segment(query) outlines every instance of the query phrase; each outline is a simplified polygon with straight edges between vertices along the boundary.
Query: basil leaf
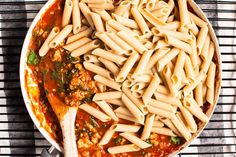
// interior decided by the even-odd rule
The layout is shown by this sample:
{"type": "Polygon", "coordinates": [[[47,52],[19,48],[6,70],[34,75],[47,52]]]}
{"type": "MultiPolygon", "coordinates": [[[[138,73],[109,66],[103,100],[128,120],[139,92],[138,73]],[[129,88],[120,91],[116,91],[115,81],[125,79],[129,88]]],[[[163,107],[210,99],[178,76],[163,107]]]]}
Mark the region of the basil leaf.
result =
{"type": "Polygon", "coordinates": [[[31,51],[28,56],[27,61],[28,64],[31,65],[38,65],[40,60],[38,55],[33,51],[31,51]]]}

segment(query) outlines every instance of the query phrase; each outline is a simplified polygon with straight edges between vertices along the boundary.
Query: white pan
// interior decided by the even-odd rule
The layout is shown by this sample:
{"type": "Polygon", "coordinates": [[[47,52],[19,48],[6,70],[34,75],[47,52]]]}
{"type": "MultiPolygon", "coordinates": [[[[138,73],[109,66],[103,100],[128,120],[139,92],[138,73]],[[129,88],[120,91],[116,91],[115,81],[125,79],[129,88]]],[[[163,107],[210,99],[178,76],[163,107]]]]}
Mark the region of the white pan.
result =
{"type": "MultiPolygon", "coordinates": [[[[28,111],[34,123],[44,137],[55,147],[61,152],[63,148],[56,141],[47,131],[40,123],[32,109],[32,105],[37,105],[35,101],[31,99],[30,95],[27,91],[25,87],[26,87],[25,76],[26,71],[30,73],[31,73],[31,71],[27,66],[27,57],[29,44],[32,36],[32,32],[34,28],[39,21],[42,16],[56,1],[57,0],[49,0],[43,7],[37,15],[33,21],[28,31],[24,41],[23,47],[21,52],[20,65],[20,77],[21,89],[25,104],[28,111]]],[[[219,97],[221,84],[221,73],[222,75],[221,66],[221,61],[219,49],[219,45],[215,34],[213,29],[207,18],[203,12],[197,4],[192,0],[188,0],[188,1],[190,5],[193,9],[196,14],[209,24],[209,29],[211,37],[214,43],[216,48],[216,52],[214,56],[218,69],[218,76],[216,77],[215,96],[215,102],[217,103],[219,97]]],[[[204,123],[199,126],[199,127],[198,131],[194,134],[189,142],[185,142],[177,151],[173,152],[170,156],[173,156],[181,152],[179,151],[186,147],[196,138],[198,137],[203,130],[207,124],[208,123],[204,123]]],[[[214,110],[216,106],[216,104],[209,108],[206,114],[209,117],[211,117],[214,110]]]]}

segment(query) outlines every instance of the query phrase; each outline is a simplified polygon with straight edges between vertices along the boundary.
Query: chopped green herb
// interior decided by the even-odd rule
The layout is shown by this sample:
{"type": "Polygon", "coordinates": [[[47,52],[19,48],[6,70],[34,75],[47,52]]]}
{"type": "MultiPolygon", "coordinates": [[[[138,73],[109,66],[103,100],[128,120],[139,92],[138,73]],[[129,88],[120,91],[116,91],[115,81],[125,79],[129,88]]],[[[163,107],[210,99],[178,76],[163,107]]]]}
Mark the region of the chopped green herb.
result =
{"type": "Polygon", "coordinates": [[[181,143],[181,139],[178,137],[171,137],[170,140],[173,144],[180,144],[181,143]]]}
{"type": "Polygon", "coordinates": [[[119,144],[122,140],[122,138],[120,137],[118,137],[114,139],[114,143],[117,144],[119,144]]]}
{"type": "Polygon", "coordinates": [[[96,121],[93,116],[89,116],[90,121],[93,127],[98,127],[99,126],[97,122],[96,121]]]}
{"type": "Polygon", "coordinates": [[[38,65],[40,60],[38,55],[33,51],[31,51],[28,56],[27,64],[28,63],[30,65],[38,65]]]}
{"type": "Polygon", "coordinates": [[[73,57],[69,54],[66,55],[66,60],[71,63],[77,60],[76,59],[76,58],[73,57]]]}
{"type": "Polygon", "coordinates": [[[102,125],[102,128],[106,128],[107,126],[104,122],[102,125]]]}
{"type": "Polygon", "coordinates": [[[64,63],[56,61],[55,64],[55,68],[59,70],[62,68],[63,64],[64,63]]]}
{"type": "Polygon", "coordinates": [[[46,89],[45,88],[45,93],[48,94],[50,92],[46,89]]]}
{"type": "Polygon", "coordinates": [[[52,77],[56,82],[59,78],[59,75],[58,71],[52,71],[52,77]]]}
{"type": "Polygon", "coordinates": [[[93,136],[93,132],[89,131],[88,133],[89,137],[92,137],[93,136]]]}
{"type": "Polygon", "coordinates": [[[93,95],[90,95],[90,96],[83,99],[82,102],[88,102],[86,103],[92,102],[93,95]]]}
{"type": "Polygon", "coordinates": [[[146,139],[145,142],[149,144],[152,144],[150,140],[151,139],[146,139]]]}

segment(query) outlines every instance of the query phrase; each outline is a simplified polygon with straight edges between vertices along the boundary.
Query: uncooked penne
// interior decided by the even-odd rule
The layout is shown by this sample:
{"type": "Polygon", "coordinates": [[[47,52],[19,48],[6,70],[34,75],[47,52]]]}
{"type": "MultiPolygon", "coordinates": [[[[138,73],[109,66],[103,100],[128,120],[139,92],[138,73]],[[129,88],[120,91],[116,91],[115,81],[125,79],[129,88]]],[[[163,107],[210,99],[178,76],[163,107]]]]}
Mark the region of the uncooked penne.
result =
{"type": "Polygon", "coordinates": [[[87,55],[83,55],[85,56],[83,57],[86,62],[95,63],[95,62],[99,62],[98,58],[96,57],[98,56],[93,55],[85,54],[87,55]]]}
{"type": "Polygon", "coordinates": [[[151,131],[152,132],[164,135],[173,137],[174,136],[175,137],[176,136],[171,129],[166,128],[162,127],[153,127],[151,131]]]}
{"type": "Polygon", "coordinates": [[[123,137],[132,143],[143,149],[146,148],[151,147],[151,144],[149,144],[142,140],[136,136],[130,133],[126,132],[122,133],[119,133],[121,134],[119,135],[123,137]]]}
{"type": "Polygon", "coordinates": [[[190,12],[189,13],[189,14],[191,18],[197,26],[202,27],[208,26],[207,25],[207,23],[197,16],[190,12]]]}
{"type": "Polygon", "coordinates": [[[133,81],[138,82],[142,82],[146,83],[147,81],[147,83],[151,81],[152,79],[152,75],[146,74],[145,74],[141,76],[136,76],[132,78],[133,81]]]}
{"type": "Polygon", "coordinates": [[[110,139],[111,140],[114,133],[114,130],[110,129],[108,129],[103,136],[99,142],[98,145],[102,146],[103,145],[107,145],[105,144],[109,143],[110,139]]]}
{"type": "Polygon", "coordinates": [[[71,56],[73,57],[77,57],[87,53],[90,51],[94,50],[95,49],[101,45],[101,43],[98,39],[94,39],[96,40],[93,40],[87,43],[76,49],[71,52],[71,56]]]}
{"type": "Polygon", "coordinates": [[[137,82],[139,83],[135,83],[131,88],[132,93],[133,92],[141,90],[147,86],[148,84],[140,82],[137,82]]]}
{"type": "Polygon", "coordinates": [[[136,125],[124,124],[113,124],[111,127],[111,129],[115,131],[116,132],[138,132],[140,130],[141,126],[136,125]]]}
{"type": "Polygon", "coordinates": [[[184,95],[186,96],[192,91],[193,91],[196,87],[205,77],[206,76],[203,71],[200,71],[198,76],[195,78],[194,82],[188,85],[183,88],[184,95]]]}
{"type": "Polygon", "coordinates": [[[113,50],[118,54],[121,55],[125,53],[123,49],[110,38],[109,38],[105,32],[97,32],[95,35],[101,40],[109,47],[113,50]]]}
{"type": "Polygon", "coordinates": [[[101,5],[101,4],[92,3],[88,3],[88,7],[90,8],[99,9],[110,10],[114,9],[114,6],[112,2],[107,2],[109,3],[105,3],[101,5]]]}
{"type": "Polygon", "coordinates": [[[153,52],[152,50],[148,50],[150,51],[145,51],[140,59],[140,60],[136,68],[131,77],[133,78],[134,77],[138,75],[142,75],[143,74],[148,63],[153,52]]]}
{"type": "Polygon", "coordinates": [[[108,148],[108,152],[112,154],[126,153],[129,152],[135,152],[140,150],[140,148],[134,144],[126,144],[128,145],[124,145],[111,147],[108,148]]]}
{"type": "Polygon", "coordinates": [[[119,99],[106,99],[105,101],[108,103],[113,104],[111,105],[124,106],[123,102],[119,99]]]}
{"type": "Polygon", "coordinates": [[[182,105],[182,104],[179,99],[173,97],[168,95],[160,94],[162,93],[155,92],[154,95],[157,100],[170,104],[171,104],[175,106],[181,107],[182,105]]]}
{"type": "Polygon", "coordinates": [[[114,63],[108,60],[101,57],[99,57],[98,60],[103,63],[103,64],[108,70],[112,72],[115,77],[119,72],[119,67],[114,63]]]}
{"type": "Polygon", "coordinates": [[[110,38],[118,45],[123,49],[127,51],[128,51],[132,52],[133,48],[134,47],[132,47],[126,42],[119,37],[116,33],[109,31],[106,32],[106,33],[109,37],[110,38]]]}
{"type": "Polygon", "coordinates": [[[184,101],[185,101],[184,106],[196,117],[203,122],[206,122],[204,123],[208,122],[209,118],[205,115],[200,107],[194,99],[190,97],[191,98],[185,98],[184,101]]]}
{"type": "Polygon", "coordinates": [[[151,133],[155,117],[155,114],[148,114],[146,117],[143,131],[141,135],[141,139],[144,140],[146,140],[148,137],[149,139],[149,137],[151,133]]]}
{"type": "Polygon", "coordinates": [[[79,3],[79,7],[82,13],[87,21],[91,27],[93,30],[94,28],[94,24],[90,14],[91,12],[91,11],[87,5],[82,1],[79,3]]]}
{"type": "Polygon", "coordinates": [[[164,126],[164,123],[160,122],[162,121],[154,120],[153,125],[153,127],[159,127],[160,128],[164,126]]]}
{"type": "Polygon", "coordinates": [[[92,41],[90,38],[84,37],[80,39],[65,45],[64,47],[63,45],[63,48],[71,52],[77,48],[81,47],[82,46],[87,43],[92,41]]]}
{"type": "Polygon", "coordinates": [[[109,104],[108,104],[104,101],[95,101],[96,104],[109,116],[115,121],[118,121],[119,119],[115,114],[113,110],[109,104]]]}
{"type": "Polygon", "coordinates": [[[198,35],[198,37],[196,43],[197,41],[196,45],[197,43],[197,50],[199,54],[202,52],[202,49],[205,42],[207,38],[208,32],[208,26],[204,26],[206,27],[202,27],[198,35]]]}
{"type": "MultiPolygon", "coordinates": [[[[173,73],[173,75],[171,77],[172,82],[175,84],[179,84],[181,82],[182,78],[182,73],[184,72],[183,70],[185,62],[186,55],[184,51],[180,51],[180,53],[178,55],[175,66],[173,73]]],[[[171,89],[170,90],[171,92],[171,89]]]]}
{"type": "Polygon", "coordinates": [[[83,110],[96,118],[102,121],[102,122],[106,122],[110,120],[111,120],[111,118],[102,112],[91,106],[87,104],[83,104],[78,107],[83,110]]]}
{"type": "Polygon", "coordinates": [[[183,136],[181,134],[175,126],[170,119],[164,118],[160,118],[160,120],[163,124],[163,127],[165,125],[169,128],[177,135],[181,137],[183,136]]]}
{"type": "Polygon", "coordinates": [[[142,125],[145,123],[140,123],[140,121],[139,121],[133,116],[131,115],[133,114],[129,115],[128,115],[120,113],[116,113],[117,117],[121,119],[122,119],[136,123],[142,124],[142,125]]]}
{"type": "Polygon", "coordinates": [[[136,119],[141,123],[145,122],[144,121],[144,115],[132,101],[124,94],[123,94],[121,99],[125,105],[136,119]]]}
{"type": "Polygon", "coordinates": [[[160,58],[161,58],[171,49],[167,48],[161,48],[157,50],[151,57],[147,65],[146,69],[148,70],[152,68],[157,62],[160,58]]]}
{"type": "Polygon", "coordinates": [[[53,39],[49,42],[49,46],[50,48],[54,48],[58,46],[62,41],[63,43],[63,41],[69,34],[72,30],[72,25],[68,25],[64,27],[53,39]]]}
{"type": "Polygon", "coordinates": [[[118,7],[114,10],[114,14],[122,16],[124,15],[125,11],[130,9],[131,3],[129,0],[125,0],[121,2],[118,7]]]}
{"type": "Polygon", "coordinates": [[[142,16],[136,7],[132,7],[131,9],[131,13],[139,27],[143,34],[147,34],[151,31],[150,30],[147,24],[142,16]]]}
{"type": "Polygon", "coordinates": [[[195,133],[197,130],[197,125],[194,119],[192,114],[184,107],[181,107],[180,110],[182,114],[190,129],[192,133],[195,133]]]}
{"type": "Polygon", "coordinates": [[[81,31],[78,33],[72,36],[68,37],[67,42],[66,40],[66,44],[68,44],[78,40],[84,37],[87,37],[91,35],[92,33],[92,29],[90,28],[86,28],[85,30],[81,31]]]}
{"type": "Polygon", "coordinates": [[[73,0],[73,3],[72,16],[73,29],[73,33],[76,34],[80,31],[81,27],[81,20],[80,9],[78,3],[80,1],[76,0],[73,0]]]}
{"type": "Polygon", "coordinates": [[[122,86],[127,88],[132,87],[135,83],[136,82],[128,79],[126,80],[122,83],[122,86]]]}
{"type": "Polygon", "coordinates": [[[175,110],[174,107],[170,104],[164,102],[158,101],[160,100],[151,99],[149,104],[148,105],[158,108],[165,110],[169,112],[173,112],[174,114],[175,110]]]}
{"type": "Polygon", "coordinates": [[[203,62],[201,66],[201,70],[205,73],[207,73],[209,69],[209,67],[211,63],[212,59],[214,55],[215,47],[214,48],[214,43],[211,41],[208,52],[209,52],[208,55],[207,60],[203,62]]]}
{"type": "Polygon", "coordinates": [[[93,98],[93,101],[103,100],[110,99],[117,99],[121,98],[122,94],[122,92],[116,91],[112,92],[110,92],[96,93],[93,98]]]}
{"type": "Polygon", "coordinates": [[[112,19],[110,15],[106,10],[102,9],[92,9],[95,13],[99,14],[104,21],[107,21],[112,19]]]}
{"type": "Polygon", "coordinates": [[[128,75],[130,71],[133,67],[136,62],[139,58],[139,54],[135,52],[133,54],[129,56],[129,57],[125,63],[120,70],[120,71],[117,76],[116,79],[117,82],[123,82],[126,78],[128,75]]]}
{"type": "Polygon", "coordinates": [[[90,12],[90,15],[94,24],[95,28],[97,32],[105,32],[105,29],[101,18],[100,15],[99,15],[96,13],[90,12]]]}
{"type": "Polygon", "coordinates": [[[195,76],[194,70],[192,64],[192,63],[189,56],[187,55],[186,54],[185,64],[184,65],[184,69],[186,73],[187,79],[191,81],[189,82],[194,82],[195,76]]]}
{"type": "Polygon", "coordinates": [[[149,85],[146,89],[142,97],[144,103],[147,104],[150,102],[152,96],[158,87],[160,82],[160,78],[156,75],[158,74],[155,74],[152,79],[149,85]]]}
{"type": "Polygon", "coordinates": [[[192,33],[190,33],[191,39],[189,43],[192,48],[192,53],[190,54],[190,58],[194,69],[195,68],[199,65],[197,58],[199,57],[197,53],[196,40],[196,38],[194,34],[192,33]]]}
{"type": "Polygon", "coordinates": [[[203,106],[203,86],[202,88],[203,84],[201,81],[196,87],[194,91],[194,97],[199,106],[203,106]]]}
{"type": "Polygon", "coordinates": [[[118,22],[112,19],[110,20],[108,20],[107,23],[109,25],[118,32],[123,30],[132,35],[136,35],[136,33],[130,29],[126,27],[118,22]]]}
{"type": "Polygon", "coordinates": [[[145,114],[147,113],[147,109],[145,105],[143,104],[141,100],[133,96],[131,92],[128,88],[122,87],[122,90],[126,95],[139,109],[141,111],[145,114]]]}
{"type": "Polygon", "coordinates": [[[173,82],[171,79],[171,76],[173,76],[171,71],[169,67],[170,66],[166,66],[163,70],[163,75],[165,79],[170,92],[171,92],[172,96],[175,97],[177,96],[178,92],[178,84],[173,82]]]}
{"type": "Polygon", "coordinates": [[[148,111],[151,113],[156,114],[163,117],[170,119],[173,119],[174,115],[174,113],[172,112],[167,111],[156,107],[150,106],[152,105],[147,105],[148,111]]]}
{"type": "Polygon", "coordinates": [[[188,53],[189,54],[193,53],[192,52],[192,47],[187,43],[180,40],[176,38],[171,36],[171,35],[166,34],[165,36],[165,40],[168,44],[180,49],[188,53]]]}
{"type": "Polygon", "coordinates": [[[121,91],[121,84],[111,80],[112,79],[108,79],[104,77],[99,75],[95,75],[94,78],[94,80],[107,86],[108,87],[109,87],[116,90],[121,91]]]}
{"type": "Polygon", "coordinates": [[[214,91],[215,86],[214,88],[215,81],[216,65],[212,62],[211,62],[208,73],[206,81],[207,88],[208,86],[207,91],[206,100],[212,105],[214,105],[214,93],[215,89],[214,91]]]}
{"type": "Polygon", "coordinates": [[[138,91],[134,91],[133,90],[132,95],[137,98],[142,98],[143,94],[144,94],[144,90],[143,89],[138,91]]]}
{"type": "Polygon", "coordinates": [[[160,72],[164,67],[166,64],[167,64],[174,58],[179,54],[180,50],[176,48],[171,49],[167,54],[166,54],[162,57],[160,58],[162,59],[159,59],[156,65],[157,66],[157,70],[160,72]]]}
{"type": "Polygon", "coordinates": [[[203,45],[201,52],[197,52],[199,53],[202,60],[205,61],[207,60],[207,57],[210,44],[210,37],[208,34],[203,45]]]}
{"type": "Polygon", "coordinates": [[[66,0],[65,3],[65,4],[62,17],[62,28],[69,24],[70,22],[70,21],[72,14],[73,4],[72,0],[66,0]]]}
{"type": "Polygon", "coordinates": [[[179,11],[180,21],[181,25],[180,23],[181,27],[180,25],[180,30],[187,30],[191,27],[191,23],[189,13],[188,11],[187,0],[178,0],[179,11]]]}
{"type": "Polygon", "coordinates": [[[41,56],[45,56],[49,49],[50,49],[49,44],[50,42],[60,31],[58,27],[53,27],[53,28],[46,39],[43,44],[39,50],[39,55],[41,56]]]}
{"type": "Polygon", "coordinates": [[[82,0],[86,3],[88,3],[101,4],[102,6],[102,4],[107,2],[107,0],[82,0]]]}
{"type": "Polygon", "coordinates": [[[114,14],[112,14],[115,20],[121,24],[129,28],[134,29],[138,29],[139,28],[137,24],[134,20],[127,18],[123,17],[113,13],[114,14]]]}
{"type": "Polygon", "coordinates": [[[180,121],[176,116],[173,117],[175,118],[171,120],[172,122],[181,134],[186,140],[187,141],[189,141],[192,135],[191,134],[188,130],[180,121]]]}
{"type": "Polygon", "coordinates": [[[120,31],[117,33],[117,35],[133,47],[134,47],[134,49],[138,51],[138,52],[142,54],[146,51],[147,51],[147,48],[137,39],[124,30],[120,31]]]}

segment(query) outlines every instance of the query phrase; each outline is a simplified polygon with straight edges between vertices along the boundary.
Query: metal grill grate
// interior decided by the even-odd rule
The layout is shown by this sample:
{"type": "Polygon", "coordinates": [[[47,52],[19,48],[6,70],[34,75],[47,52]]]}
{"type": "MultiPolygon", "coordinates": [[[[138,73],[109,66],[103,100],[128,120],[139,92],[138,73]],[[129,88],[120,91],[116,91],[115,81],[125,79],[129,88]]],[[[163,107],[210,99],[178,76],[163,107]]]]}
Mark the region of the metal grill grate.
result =
{"type": "MultiPolygon", "coordinates": [[[[21,48],[26,32],[36,14],[46,1],[42,0],[28,1],[30,0],[1,0],[0,3],[0,127],[0,156],[40,156],[41,151],[44,147],[49,149],[50,145],[34,126],[25,108],[20,89],[18,68],[19,70],[19,60],[21,48]]],[[[196,1],[207,15],[215,30],[219,40],[222,57],[223,67],[223,78],[222,89],[219,101],[211,121],[199,137],[191,144],[189,148],[185,149],[179,156],[183,157],[194,156],[221,156],[225,155],[232,156],[236,154],[236,110],[232,108],[236,105],[235,97],[236,99],[236,52],[233,51],[236,50],[236,0],[198,0],[196,1]]]]}

